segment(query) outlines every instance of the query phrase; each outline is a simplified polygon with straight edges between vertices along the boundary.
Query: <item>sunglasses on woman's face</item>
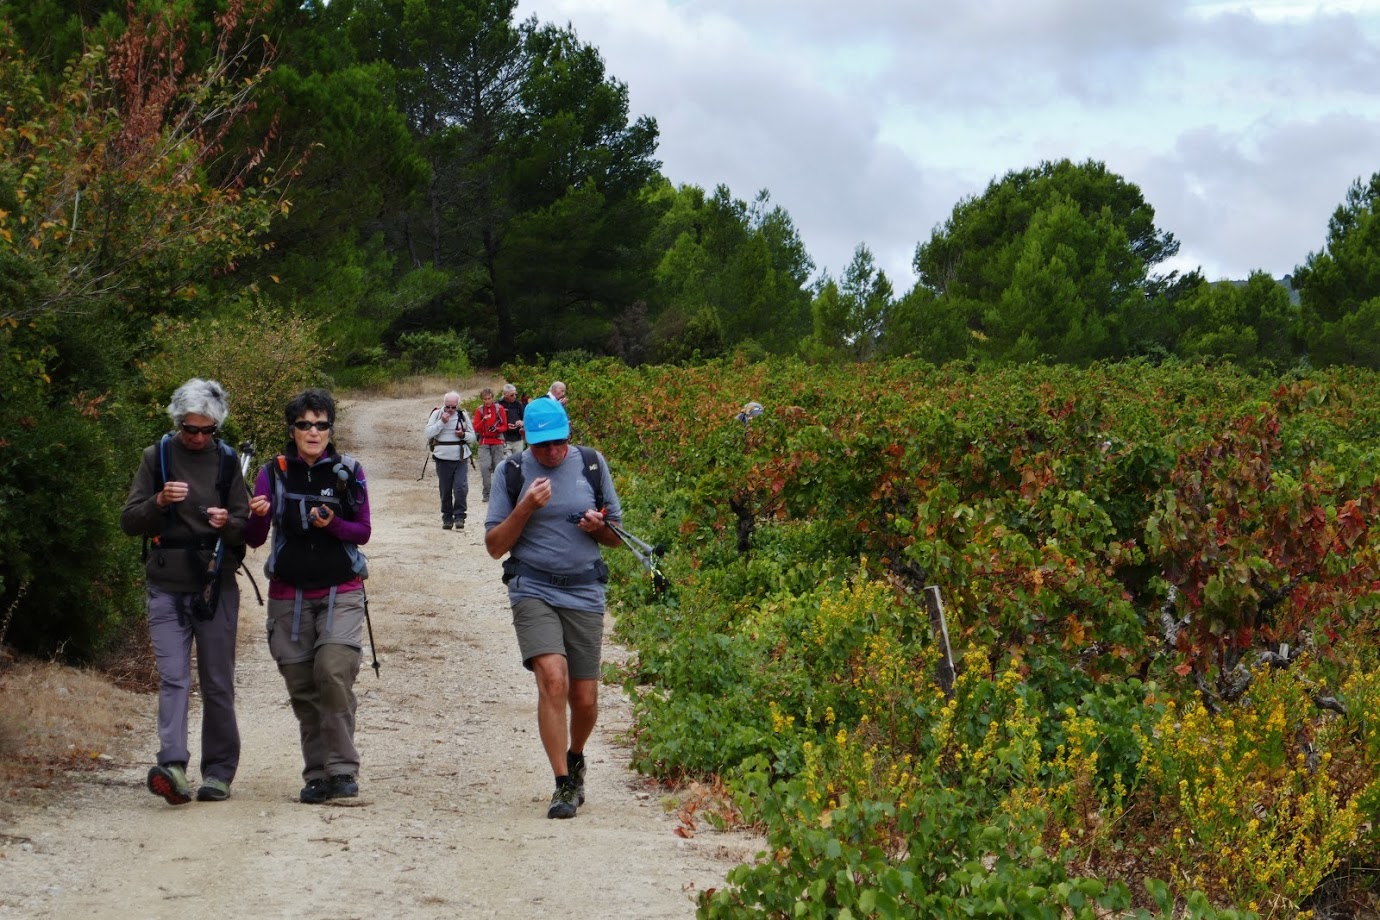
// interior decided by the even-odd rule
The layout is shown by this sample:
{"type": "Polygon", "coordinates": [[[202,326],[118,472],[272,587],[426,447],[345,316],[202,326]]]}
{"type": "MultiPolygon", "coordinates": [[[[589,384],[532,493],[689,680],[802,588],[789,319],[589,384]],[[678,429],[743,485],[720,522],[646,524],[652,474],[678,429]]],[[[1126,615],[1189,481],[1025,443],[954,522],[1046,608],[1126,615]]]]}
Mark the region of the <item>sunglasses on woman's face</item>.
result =
{"type": "Polygon", "coordinates": [[[215,435],[219,429],[217,425],[198,426],[189,424],[184,422],[180,424],[181,431],[188,435],[215,435]]]}
{"type": "Polygon", "coordinates": [[[298,420],[293,423],[293,426],[296,430],[305,432],[314,428],[319,431],[327,431],[331,429],[332,423],[328,421],[316,421],[298,420]]]}

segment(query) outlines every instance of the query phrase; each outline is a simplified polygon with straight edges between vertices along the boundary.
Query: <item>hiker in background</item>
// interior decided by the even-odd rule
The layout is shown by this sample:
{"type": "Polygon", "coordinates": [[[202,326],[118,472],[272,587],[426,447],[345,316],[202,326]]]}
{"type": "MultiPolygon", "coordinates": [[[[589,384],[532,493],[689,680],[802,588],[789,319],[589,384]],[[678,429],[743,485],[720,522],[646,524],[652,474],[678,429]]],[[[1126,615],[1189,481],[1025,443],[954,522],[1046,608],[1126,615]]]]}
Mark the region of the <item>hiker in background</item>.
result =
{"type": "Polygon", "coordinates": [[[425,435],[435,463],[439,485],[442,522],[442,530],[464,529],[467,512],[468,478],[464,465],[471,456],[471,445],[476,444],[476,434],[459,402],[459,394],[452,390],[444,395],[442,405],[432,411],[425,428],[425,435]]]}
{"type": "Polygon", "coordinates": [[[504,385],[502,398],[498,405],[503,409],[507,421],[508,427],[504,434],[505,456],[512,456],[522,452],[525,446],[522,428],[523,422],[524,407],[518,396],[516,386],[510,383],[504,385]]]}
{"type": "Polygon", "coordinates": [[[564,382],[557,380],[552,383],[546,396],[559,402],[563,407],[567,407],[567,387],[564,382]]]}
{"type": "Polygon", "coordinates": [[[585,745],[597,721],[599,676],[607,568],[601,557],[601,546],[619,546],[619,536],[605,524],[621,520],[620,505],[604,457],[590,448],[569,447],[569,419],[559,401],[537,398],[527,405],[525,430],[529,449],[501,466],[485,520],[487,552],[496,560],[508,553],[504,571],[522,662],[536,676],[539,735],[557,783],[549,805],[547,818],[573,818],[585,800],[585,745]]]}
{"type": "Polygon", "coordinates": [[[504,435],[507,430],[507,420],[503,408],[495,403],[492,387],[485,387],[481,392],[481,405],[475,410],[472,423],[479,440],[478,450],[483,502],[489,502],[493,472],[506,456],[504,435]]]}
{"type": "Polygon", "coordinates": [[[268,647],[287,686],[291,705],[299,724],[305,784],[298,797],[303,804],[357,796],[360,759],[354,743],[357,701],[353,688],[359,671],[367,609],[363,559],[357,548],[371,537],[371,519],[364,471],[356,460],[337,451],[332,440],[336,403],[325,390],[309,389],[294,397],[284,410],[289,439],[284,452],[260,469],[249,508],[252,514],[245,531],[249,546],[261,546],[272,531],[271,551],[265,569],[269,578],[268,647]]]}
{"type": "Polygon", "coordinates": [[[146,780],[149,790],[174,805],[188,803],[193,795],[185,772],[189,761],[188,730],[192,646],[195,642],[203,717],[199,766],[202,782],[195,794],[200,801],[226,800],[237,770],[241,745],[234,704],[234,678],[239,599],[235,570],[244,553],[248,498],[236,451],[215,437],[228,415],[228,399],[222,386],[214,380],[190,379],[174,392],[167,409],[175,430],[145,450],[120,518],[122,531],[150,539],[145,562],[149,634],[159,674],[158,727],[160,750],[146,780]]]}

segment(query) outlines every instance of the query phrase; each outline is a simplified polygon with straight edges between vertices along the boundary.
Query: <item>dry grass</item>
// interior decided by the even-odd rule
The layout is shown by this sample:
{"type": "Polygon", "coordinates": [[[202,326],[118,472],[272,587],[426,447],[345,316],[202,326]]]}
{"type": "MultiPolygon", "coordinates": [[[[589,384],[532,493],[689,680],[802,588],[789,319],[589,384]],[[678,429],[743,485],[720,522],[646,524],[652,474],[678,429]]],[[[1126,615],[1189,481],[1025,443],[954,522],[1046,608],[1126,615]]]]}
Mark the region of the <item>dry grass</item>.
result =
{"type": "Polygon", "coordinates": [[[0,657],[0,806],[36,801],[57,785],[62,774],[74,770],[94,770],[120,759],[138,717],[148,709],[148,697],[115,686],[107,675],[48,662],[18,661],[0,657]]]}

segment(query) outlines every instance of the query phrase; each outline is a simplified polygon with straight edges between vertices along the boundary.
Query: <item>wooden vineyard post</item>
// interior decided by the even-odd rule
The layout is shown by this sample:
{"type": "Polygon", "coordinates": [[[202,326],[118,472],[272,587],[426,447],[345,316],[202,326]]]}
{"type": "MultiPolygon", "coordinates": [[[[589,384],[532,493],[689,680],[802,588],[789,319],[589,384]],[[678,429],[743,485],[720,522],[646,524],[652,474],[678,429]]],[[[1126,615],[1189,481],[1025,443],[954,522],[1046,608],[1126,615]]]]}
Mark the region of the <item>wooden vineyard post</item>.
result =
{"type": "Polygon", "coordinates": [[[936,678],[948,701],[954,699],[954,686],[956,673],[942,600],[938,586],[932,585],[924,589],[932,634],[940,645],[941,658],[936,667],[936,678]]]}

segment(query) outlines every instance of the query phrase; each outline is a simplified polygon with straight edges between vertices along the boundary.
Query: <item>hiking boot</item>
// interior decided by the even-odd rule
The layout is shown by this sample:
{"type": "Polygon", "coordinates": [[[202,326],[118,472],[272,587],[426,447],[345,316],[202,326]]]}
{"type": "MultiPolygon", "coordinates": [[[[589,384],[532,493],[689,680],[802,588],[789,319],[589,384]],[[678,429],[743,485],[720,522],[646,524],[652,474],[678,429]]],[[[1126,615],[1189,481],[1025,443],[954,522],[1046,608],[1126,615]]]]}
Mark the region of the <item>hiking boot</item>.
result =
{"type": "Polygon", "coordinates": [[[576,755],[568,752],[566,760],[567,764],[567,771],[577,791],[577,805],[582,807],[585,803],[585,784],[586,762],[583,754],[576,755]]]}
{"type": "Polygon", "coordinates": [[[192,797],[184,766],[170,763],[160,765],[150,768],[147,779],[147,787],[154,794],[162,797],[169,805],[178,805],[190,802],[192,797]]]}
{"type": "Polygon", "coordinates": [[[443,520],[442,527],[443,530],[451,530],[453,527],[453,522],[448,519],[443,520]]]}
{"type": "Polygon", "coordinates": [[[322,804],[329,798],[330,785],[326,779],[317,778],[308,780],[299,795],[299,802],[306,804],[322,804]]]}
{"type": "Polygon", "coordinates": [[[465,521],[462,519],[456,521],[454,526],[456,530],[463,530],[465,526],[465,521]]]}
{"type": "Polygon", "coordinates": [[[575,817],[577,813],[578,798],[578,792],[573,782],[558,784],[552,796],[548,811],[548,819],[566,819],[575,817]]]}
{"type": "Polygon", "coordinates": [[[359,787],[354,774],[341,774],[330,777],[328,792],[328,798],[332,799],[357,797],[359,793],[359,787]]]}
{"type": "Polygon", "coordinates": [[[206,777],[195,795],[198,801],[214,802],[227,800],[230,795],[230,785],[223,780],[212,777],[206,777]]]}

